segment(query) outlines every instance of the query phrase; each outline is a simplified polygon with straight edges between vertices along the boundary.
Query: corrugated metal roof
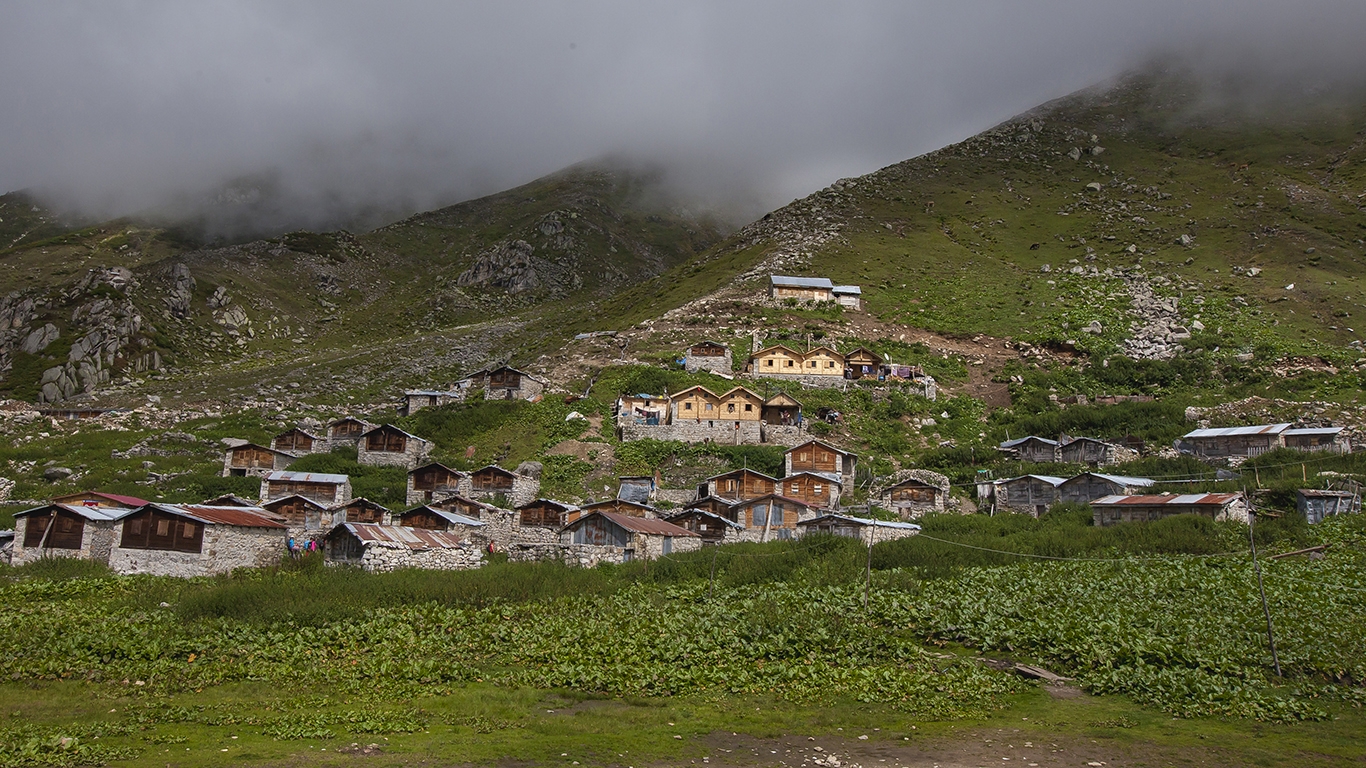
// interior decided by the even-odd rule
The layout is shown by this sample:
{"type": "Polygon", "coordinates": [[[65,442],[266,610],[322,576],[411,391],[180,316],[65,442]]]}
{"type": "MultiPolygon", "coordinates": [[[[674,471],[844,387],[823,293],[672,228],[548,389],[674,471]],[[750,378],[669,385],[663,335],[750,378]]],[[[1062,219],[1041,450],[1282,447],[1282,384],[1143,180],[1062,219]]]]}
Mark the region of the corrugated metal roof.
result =
{"type": "Polygon", "coordinates": [[[833,289],[833,282],[827,278],[811,278],[775,275],[770,275],[770,281],[773,286],[804,288],[816,288],[833,289]]]}
{"type": "Polygon", "coordinates": [[[801,471],[782,478],[780,482],[786,482],[791,479],[805,475],[811,476],[833,483],[842,487],[843,483],[838,474],[832,473],[812,471],[801,471]]]}
{"type": "Polygon", "coordinates": [[[618,513],[603,511],[596,511],[582,517],[572,525],[580,523],[593,515],[599,515],[627,530],[632,532],[652,535],[698,537],[696,533],[659,519],[632,517],[618,513]]]}
{"type": "Polygon", "coordinates": [[[201,505],[177,505],[158,503],[147,505],[206,523],[244,527],[287,528],[284,524],[274,519],[268,511],[262,508],[220,507],[201,505]]]}
{"type": "Polygon", "coordinates": [[[122,507],[133,508],[143,506],[151,502],[147,500],[135,497],[107,493],[96,491],[84,491],[55,497],[51,500],[55,503],[65,503],[60,500],[76,496],[87,495],[96,496],[114,502],[122,507]]]}
{"type": "Polygon", "coordinates": [[[414,550],[439,549],[452,549],[464,546],[462,537],[457,534],[441,531],[434,531],[403,526],[388,526],[364,523],[345,523],[341,525],[365,544],[394,548],[404,547],[414,550]]]}
{"type": "Polygon", "coordinates": [[[854,285],[834,285],[831,291],[836,294],[851,295],[861,295],[861,290],[860,286],[854,285]]]}
{"type": "Polygon", "coordinates": [[[459,397],[462,393],[458,391],[420,390],[412,390],[403,392],[404,397],[413,396],[448,396],[459,397]]]}
{"type": "Polygon", "coordinates": [[[767,475],[750,468],[743,468],[741,469],[733,470],[707,478],[707,481],[713,481],[733,475],[744,474],[751,474],[776,483],[778,479],[767,475]]]}
{"type": "Polygon", "coordinates": [[[750,499],[741,500],[733,503],[733,508],[747,507],[774,499],[776,499],[794,504],[800,506],[809,508],[813,506],[801,500],[785,496],[778,493],[772,493],[750,499]]]}
{"type": "Polygon", "coordinates": [[[1283,434],[1288,436],[1291,435],[1335,435],[1344,431],[1344,427],[1318,427],[1316,428],[1296,428],[1286,430],[1283,434]]]}
{"type": "MultiPolygon", "coordinates": [[[[326,510],[325,506],[310,498],[297,494],[287,496],[268,500],[259,504],[260,508],[268,510],[274,505],[279,505],[286,502],[292,502],[296,500],[301,500],[321,510],[326,510]]],[[[235,508],[243,508],[237,505],[204,505],[207,506],[231,506],[235,508]]]]}
{"type": "Polygon", "coordinates": [[[537,504],[548,504],[558,508],[564,511],[571,511],[579,508],[572,504],[552,499],[538,498],[537,499],[517,507],[519,511],[537,504]]]}
{"type": "Polygon", "coordinates": [[[806,521],[801,521],[797,525],[810,525],[825,520],[839,520],[868,526],[909,530],[921,530],[921,526],[913,523],[887,521],[868,518],[863,518],[833,513],[829,513],[806,521]]]}
{"type": "Polygon", "coordinates": [[[849,456],[858,457],[852,452],[843,450],[823,440],[817,439],[810,439],[785,451],[785,455],[790,454],[803,447],[808,445],[817,444],[845,456],[849,456]]]}
{"type": "Polygon", "coordinates": [[[1161,505],[1207,505],[1222,506],[1242,497],[1240,493],[1213,493],[1211,494],[1152,495],[1110,495],[1091,502],[1092,505],[1112,506],[1127,505],[1142,505],[1146,506],[1161,505]]]}
{"type": "Polygon", "coordinates": [[[418,437],[399,428],[391,424],[384,424],[373,428],[362,433],[362,437],[366,436],[374,432],[384,430],[390,430],[401,434],[408,438],[424,442],[428,442],[425,439],[418,437]]]}
{"type": "Polygon", "coordinates": [[[343,484],[349,481],[349,476],[342,474],[295,472],[282,470],[270,472],[265,478],[269,481],[302,482],[334,484],[343,484]]]}
{"type": "Polygon", "coordinates": [[[1186,434],[1184,438],[1188,439],[1197,438],[1208,438],[1233,436],[1270,435],[1280,434],[1291,426],[1288,422],[1279,424],[1260,425],[1237,427],[1196,429],[1186,434]]]}
{"type": "Polygon", "coordinates": [[[458,513],[445,510],[429,505],[423,505],[404,511],[401,515],[406,515],[415,511],[424,510],[440,517],[453,524],[475,527],[483,527],[485,523],[477,519],[466,516],[458,513]]]}
{"type": "Polygon", "coordinates": [[[1027,478],[1032,478],[1044,481],[1056,487],[1066,481],[1065,479],[1051,476],[1047,476],[1031,474],[995,481],[996,484],[1004,484],[1027,478]]]}
{"type": "Polygon", "coordinates": [[[54,508],[58,508],[72,513],[92,521],[115,521],[127,516],[136,510],[132,508],[118,507],[87,507],[68,504],[53,503],[14,513],[14,517],[20,517],[54,508]]]}
{"type": "Polygon", "coordinates": [[[671,521],[687,516],[694,515],[701,515],[711,520],[718,521],[730,527],[737,529],[744,529],[743,525],[701,508],[687,508],[680,512],[672,515],[666,520],[671,521]]]}
{"type": "Polygon", "coordinates": [[[1058,441],[1031,435],[1029,436],[1005,441],[998,446],[1003,449],[1009,449],[1032,440],[1040,441],[1048,445],[1055,446],[1059,445],[1058,441]]]}
{"type": "Polygon", "coordinates": [[[1148,487],[1156,484],[1152,479],[1136,477],[1112,475],[1100,473],[1090,472],[1077,475],[1064,482],[1070,482],[1081,477],[1089,476],[1096,477],[1118,484],[1126,486],[1133,486],[1148,487]]]}

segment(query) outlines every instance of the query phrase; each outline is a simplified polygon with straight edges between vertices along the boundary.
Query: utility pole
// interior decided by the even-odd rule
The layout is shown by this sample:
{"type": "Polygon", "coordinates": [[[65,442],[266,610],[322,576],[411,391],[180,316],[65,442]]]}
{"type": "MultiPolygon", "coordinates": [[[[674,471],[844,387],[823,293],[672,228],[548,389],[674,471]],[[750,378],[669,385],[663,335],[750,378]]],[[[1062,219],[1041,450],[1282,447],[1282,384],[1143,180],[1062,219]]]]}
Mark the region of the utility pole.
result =
{"type": "Polygon", "coordinates": [[[1266,621],[1269,645],[1275,671],[1278,677],[1282,677],[1282,672],[1279,662],[1274,639],[1274,630],[1265,592],[1262,574],[1257,556],[1254,533],[1255,511],[1250,498],[1246,494],[1246,489],[1243,490],[1248,502],[1248,519],[1250,548],[1262,605],[1266,621]]]}

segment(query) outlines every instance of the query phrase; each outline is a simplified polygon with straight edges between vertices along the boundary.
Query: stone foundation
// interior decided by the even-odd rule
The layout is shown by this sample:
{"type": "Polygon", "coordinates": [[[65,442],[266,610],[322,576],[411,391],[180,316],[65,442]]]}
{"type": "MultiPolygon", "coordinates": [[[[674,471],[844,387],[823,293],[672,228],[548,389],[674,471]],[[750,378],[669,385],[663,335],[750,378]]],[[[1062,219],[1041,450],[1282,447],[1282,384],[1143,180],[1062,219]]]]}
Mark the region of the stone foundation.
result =
{"type": "MultiPolygon", "coordinates": [[[[226,573],[240,567],[263,567],[278,563],[287,552],[287,530],[280,528],[245,528],[232,526],[212,525],[205,528],[201,551],[197,553],[113,547],[109,562],[111,569],[120,574],[143,574],[188,577],[226,573]]],[[[116,529],[116,540],[121,540],[122,528],[121,522],[116,529]]]]}

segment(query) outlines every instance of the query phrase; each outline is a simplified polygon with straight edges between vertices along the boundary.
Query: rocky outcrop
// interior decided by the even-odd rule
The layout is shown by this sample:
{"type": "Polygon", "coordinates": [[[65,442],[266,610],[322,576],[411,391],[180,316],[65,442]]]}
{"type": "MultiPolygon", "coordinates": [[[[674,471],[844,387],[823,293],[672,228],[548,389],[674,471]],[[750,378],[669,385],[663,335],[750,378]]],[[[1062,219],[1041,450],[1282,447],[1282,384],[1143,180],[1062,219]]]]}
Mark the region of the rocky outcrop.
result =
{"type": "Polygon", "coordinates": [[[191,302],[196,284],[188,266],[182,263],[177,263],[171,269],[171,287],[163,301],[172,316],[178,318],[184,318],[188,316],[191,302]]]}
{"type": "Polygon", "coordinates": [[[502,241],[478,256],[474,264],[457,278],[457,285],[464,287],[479,286],[504,289],[509,293],[531,292],[542,286],[532,260],[534,248],[524,240],[502,241]]]}
{"type": "Polygon", "coordinates": [[[24,352],[30,354],[36,354],[44,350],[54,342],[60,335],[56,326],[48,322],[40,328],[34,330],[27,335],[19,348],[24,352]]]}

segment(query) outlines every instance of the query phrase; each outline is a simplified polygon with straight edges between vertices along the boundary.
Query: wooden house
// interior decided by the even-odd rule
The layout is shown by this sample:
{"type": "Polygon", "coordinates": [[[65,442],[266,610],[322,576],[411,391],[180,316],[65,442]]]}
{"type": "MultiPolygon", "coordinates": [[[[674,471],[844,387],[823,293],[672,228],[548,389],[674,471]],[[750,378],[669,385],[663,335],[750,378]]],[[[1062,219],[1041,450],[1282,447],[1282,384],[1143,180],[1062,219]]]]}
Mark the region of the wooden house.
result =
{"type": "Polygon", "coordinates": [[[794,538],[798,532],[797,523],[816,515],[805,502],[773,494],[737,502],[731,509],[734,522],[742,526],[746,540],[765,541],[794,538]]]}
{"type": "Polygon", "coordinates": [[[407,477],[406,502],[411,505],[428,503],[443,497],[460,493],[463,485],[469,477],[466,473],[452,469],[440,463],[432,462],[409,471],[407,477]]]}
{"type": "Polygon", "coordinates": [[[110,569],[123,574],[145,574],[189,577],[227,573],[242,567],[261,567],[277,563],[287,552],[287,527],[263,509],[153,503],[134,511],[116,522],[115,543],[110,555],[110,569]]]}
{"type": "Polygon", "coordinates": [[[720,397],[703,386],[695,385],[670,396],[670,410],[671,420],[676,423],[682,420],[689,420],[698,421],[719,419],[720,397]]]}
{"type": "Polygon", "coordinates": [[[504,513],[508,510],[503,510],[496,506],[460,495],[449,495],[430,502],[426,505],[435,508],[460,514],[472,518],[487,521],[496,512],[504,513]]]}
{"type": "Polygon", "coordinates": [[[344,503],[351,497],[351,485],[348,475],[341,474],[278,471],[267,474],[262,480],[260,496],[263,501],[269,501],[295,495],[303,496],[322,505],[329,507],[344,503]]]}
{"type": "Polygon", "coordinates": [[[653,426],[670,424],[671,401],[668,395],[637,394],[620,396],[616,404],[616,413],[619,424],[629,423],[653,426]]]}
{"type": "Polygon", "coordinates": [[[61,503],[54,502],[13,514],[15,533],[9,563],[18,566],[46,557],[70,557],[108,564],[114,540],[115,522],[135,511],[131,507],[61,503]]]}
{"type": "Polygon", "coordinates": [[[845,354],[845,371],[848,378],[856,380],[867,377],[876,378],[882,375],[883,359],[876,353],[866,348],[860,347],[845,354]]]}
{"type": "Polygon", "coordinates": [[[732,509],[736,501],[709,495],[703,495],[686,504],[684,509],[699,509],[733,521],[734,517],[732,509]]]}
{"type": "Polygon", "coordinates": [[[913,536],[920,532],[921,527],[917,524],[901,521],[887,521],[869,518],[863,518],[834,513],[829,513],[797,523],[803,536],[813,533],[821,533],[857,539],[870,547],[878,543],[913,536]]]}
{"type": "Polygon", "coordinates": [[[665,519],[670,523],[695,533],[700,537],[703,545],[714,545],[741,541],[744,527],[722,515],[700,507],[690,507],[665,519]]]}
{"type": "Polygon", "coordinates": [[[778,484],[782,496],[800,501],[814,509],[838,509],[842,488],[842,484],[836,475],[830,475],[811,472],[800,472],[783,478],[778,484]]]}
{"type": "Polygon", "coordinates": [[[761,414],[764,421],[771,425],[799,425],[802,421],[802,407],[799,401],[783,392],[778,392],[763,402],[761,414]]]}
{"type": "Polygon", "coordinates": [[[854,285],[836,285],[831,288],[832,299],[842,306],[857,310],[861,309],[861,290],[860,286],[854,285]]]}
{"type": "Polygon", "coordinates": [[[439,570],[460,570],[480,567],[485,561],[482,542],[473,541],[457,532],[424,529],[402,526],[392,526],[357,523],[344,523],[333,528],[324,539],[324,558],[331,563],[352,565],[371,572],[385,572],[403,568],[417,568],[439,570]]]}
{"type": "Polygon", "coordinates": [[[802,472],[812,472],[837,476],[845,486],[851,486],[855,479],[857,455],[840,449],[826,442],[813,439],[785,451],[785,475],[789,476],[802,472]]]}
{"type": "Polygon", "coordinates": [[[792,299],[802,302],[824,302],[833,300],[833,282],[826,278],[812,278],[776,275],[770,275],[769,292],[769,297],[777,300],[792,299]]]}
{"type": "Polygon", "coordinates": [[[271,448],[274,450],[299,456],[325,450],[325,442],[316,436],[300,428],[296,427],[277,435],[272,439],[271,448]]]}
{"type": "Polygon", "coordinates": [[[331,514],[329,507],[307,497],[295,494],[263,502],[259,507],[281,522],[285,523],[292,533],[323,530],[331,527],[331,514]]]}
{"type": "Polygon", "coordinates": [[[705,370],[730,375],[733,368],[733,361],[731,349],[726,345],[710,340],[703,340],[688,347],[684,356],[685,369],[691,373],[705,370]]]}
{"type": "Polygon", "coordinates": [[[832,348],[821,346],[805,352],[802,356],[802,374],[808,376],[823,376],[839,378],[843,378],[845,370],[845,357],[832,348]]]}
{"type": "Polygon", "coordinates": [[[1059,448],[1059,457],[1062,462],[1084,464],[1093,468],[1097,468],[1130,461],[1137,458],[1138,454],[1131,449],[1119,444],[1088,437],[1079,437],[1061,440],[1059,448]]]}
{"type": "Polygon", "coordinates": [[[426,460],[431,448],[429,441],[410,434],[392,425],[382,425],[364,433],[357,442],[358,463],[369,466],[401,466],[411,470],[419,466],[426,460]]]}
{"type": "Polygon", "coordinates": [[[1026,475],[1018,477],[995,481],[992,486],[995,505],[998,510],[1012,511],[1037,517],[1044,513],[1050,506],[1058,501],[1058,486],[1064,482],[1063,478],[1039,475],[1026,475]]]}
{"type": "Polygon", "coordinates": [[[1307,427],[1286,429],[1283,435],[1284,446],[1296,450],[1311,451],[1321,451],[1341,454],[1350,453],[1352,449],[1350,440],[1343,427],[1307,427]]]}
{"type": "Polygon", "coordinates": [[[718,419],[729,421],[761,421],[764,398],[744,387],[736,387],[729,390],[718,397],[718,419]]]}
{"type": "Polygon", "coordinates": [[[1282,446],[1282,434],[1292,426],[1287,423],[1238,427],[1196,429],[1183,436],[1177,447],[1182,453],[1189,453],[1201,458],[1253,457],[1282,446]]]}
{"type": "Polygon", "coordinates": [[[945,511],[951,485],[948,476],[922,469],[911,469],[898,472],[875,494],[880,507],[896,513],[903,520],[917,519],[927,513],[945,511]]]}
{"type": "Polygon", "coordinates": [[[501,506],[512,508],[535,499],[539,492],[539,479],[504,469],[496,465],[488,465],[470,473],[469,478],[468,496],[476,499],[493,500],[501,506]]]}
{"type": "Polygon", "coordinates": [[[524,528],[552,528],[557,530],[567,524],[569,513],[578,509],[573,505],[549,499],[536,499],[517,508],[520,526],[524,528]]]}
{"type": "Polygon", "coordinates": [[[426,530],[446,531],[459,533],[466,537],[479,534],[486,524],[479,519],[430,505],[420,505],[403,512],[398,516],[398,525],[426,530]]]}
{"type": "Polygon", "coordinates": [[[648,519],[605,510],[595,510],[586,513],[566,525],[560,532],[561,542],[567,545],[610,547],[620,550],[622,560],[653,559],[679,552],[697,550],[701,545],[701,538],[697,533],[659,519],[648,519]]]}
{"type": "Polygon", "coordinates": [[[333,526],[348,522],[352,523],[387,524],[391,522],[392,512],[386,507],[364,498],[357,498],[329,508],[333,526]]]}
{"type": "Polygon", "coordinates": [[[1067,479],[1057,487],[1059,501],[1079,503],[1088,503],[1107,496],[1140,494],[1155,484],[1152,479],[1086,472],[1067,479]]]}
{"type": "Polygon", "coordinates": [[[1107,526],[1122,522],[1150,521],[1183,514],[1195,514],[1218,521],[1231,520],[1247,523],[1248,519],[1248,509],[1242,493],[1218,493],[1214,494],[1150,495],[1117,495],[1104,497],[1091,502],[1094,525],[1107,526]]]}
{"type": "Polygon", "coordinates": [[[52,504],[84,507],[132,509],[146,505],[148,501],[137,497],[115,494],[111,494],[99,491],[80,491],[53,497],[49,500],[52,504]]]}
{"type": "Polygon", "coordinates": [[[1345,514],[1357,514],[1361,512],[1361,498],[1358,494],[1347,491],[1301,489],[1296,491],[1296,505],[1299,512],[1304,515],[1310,524],[1316,524],[1329,517],[1345,514]]]}
{"type": "Polygon", "coordinates": [[[653,507],[619,499],[612,499],[603,501],[586,503],[577,509],[568,511],[566,515],[567,523],[571,523],[584,516],[594,512],[604,512],[631,517],[655,519],[659,517],[658,511],[653,507]]]}
{"type": "Polygon", "coordinates": [[[483,373],[482,380],[486,400],[524,400],[535,402],[542,398],[546,385],[542,379],[508,366],[502,366],[483,373]]]}
{"type": "Polygon", "coordinates": [[[355,447],[362,434],[374,428],[370,423],[348,416],[336,420],[327,425],[328,450],[340,447],[355,447]]]}
{"type": "Polygon", "coordinates": [[[745,468],[720,474],[707,479],[703,485],[699,486],[698,497],[708,496],[733,501],[760,497],[777,492],[777,479],[751,469],[745,468]]]}
{"type": "Polygon", "coordinates": [[[222,476],[247,476],[262,477],[272,472],[287,468],[297,457],[291,454],[249,442],[228,448],[225,452],[222,476]]]}
{"type": "Polygon", "coordinates": [[[1035,463],[1057,463],[1061,460],[1060,445],[1058,441],[1036,436],[1028,436],[999,443],[999,449],[1018,460],[1035,463]]]}
{"type": "Polygon", "coordinates": [[[802,353],[782,345],[776,345],[754,352],[751,356],[749,366],[749,372],[756,376],[798,376],[804,373],[804,362],[802,353]]]}

